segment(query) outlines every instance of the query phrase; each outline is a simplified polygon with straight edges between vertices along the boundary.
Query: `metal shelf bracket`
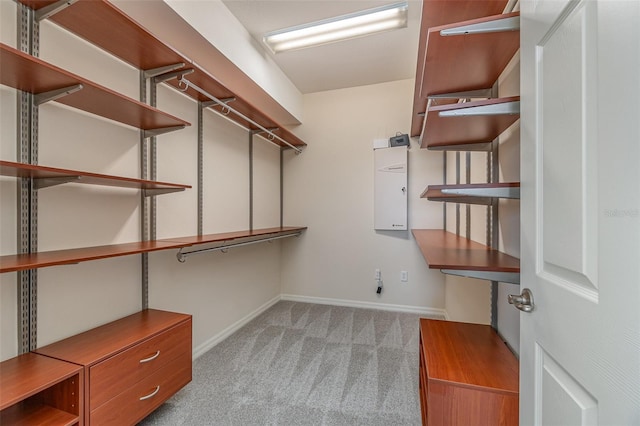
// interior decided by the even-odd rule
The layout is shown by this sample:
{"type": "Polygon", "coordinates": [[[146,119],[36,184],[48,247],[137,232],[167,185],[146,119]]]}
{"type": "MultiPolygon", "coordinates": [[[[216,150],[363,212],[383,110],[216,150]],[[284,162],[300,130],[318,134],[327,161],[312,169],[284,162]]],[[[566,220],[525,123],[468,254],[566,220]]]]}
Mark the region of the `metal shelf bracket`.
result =
{"type": "Polygon", "coordinates": [[[479,271],[469,270],[460,270],[442,269],[441,272],[445,274],[458,276],[462,277],[473,278],[484,280],[516,284],[520,284],[520,273],[514,272],[479,271]]]}
{"type": "Polygon", "coordinates": [[[83,84],[76,84],[76,85],[44,92],[34,95],[34,101],[35,105],[39,106],[44,103],[56,100],[65,96],[75,93],[83,88],[83,84]]]}
{"type": "Polygon", "coordinates": [[[171,193],[184,191],[184,188],[160,188],[156,189],[143,189],[143,197],[147,197],[166,194],[171,193]]]}
{"type": "Polygon", "coordinates": [[[72,5],[79,0],[60,0],[47,6],[41,8],[35,11],[35,19],[39,22],[50,17],[64,9],[72,5]]]}
{"type": "Polygon", "coordinates": [[[438,112],[440,117],[450,117],[473,116],[500,115],[516,115],[520,113],[520,101],[513,101],[502,103],[469,107],[438,112]]]}
{"type": "Polygon", "coordinates": [[[163,127],[164,128],[151,129],[143,130],[142,132],[145,139],[157,136],[163,134],[175,131],[184,129],[185,128],[184,124],[179,126],[163,127]]]}
{"type": "Polygon", "coordinates": [[[34,178],[34,188],[38,190],[68,183],[75,182],[80,180],[80,176],[60,176],[62,177],[34,178]]]}
{"type": "Polygon", "coordinates": [[[509,31],[518,31],[520,28],[520,19],[518,15],[510,17],[484,22],[473,24],[442,30],[440,32],[440,36],[449,36],[473,34],[478,34],[509,31]]]}

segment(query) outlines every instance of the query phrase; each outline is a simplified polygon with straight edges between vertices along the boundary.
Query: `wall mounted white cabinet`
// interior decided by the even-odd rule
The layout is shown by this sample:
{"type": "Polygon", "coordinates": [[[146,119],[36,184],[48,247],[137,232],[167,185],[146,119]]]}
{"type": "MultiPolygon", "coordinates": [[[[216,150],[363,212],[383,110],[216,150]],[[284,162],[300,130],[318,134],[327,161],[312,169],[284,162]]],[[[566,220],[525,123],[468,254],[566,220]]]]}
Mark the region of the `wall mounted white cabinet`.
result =
{"type": "Polygon", "coordinates": [[[379,230],[407,230],[407,192],[408,152],[405,146],[382,148],[374,150],[374,229],[379,230]]]}

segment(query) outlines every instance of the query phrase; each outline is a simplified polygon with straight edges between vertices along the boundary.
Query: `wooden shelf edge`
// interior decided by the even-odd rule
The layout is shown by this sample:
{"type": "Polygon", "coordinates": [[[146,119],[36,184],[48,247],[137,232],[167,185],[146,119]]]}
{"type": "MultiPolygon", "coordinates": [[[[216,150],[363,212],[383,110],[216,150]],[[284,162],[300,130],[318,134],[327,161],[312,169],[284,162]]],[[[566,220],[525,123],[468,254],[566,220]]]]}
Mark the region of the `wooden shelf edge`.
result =
{"type": "Polygon", "coordinates": [[[170,189],[179,190],[190,189],[192,185],[187,185],[131,178],[65,169],[20,163],[0,160],[0,175],[19,178],[49,179],[68,178],[76,178],[68,183],[74,183],[94,185],[141,189],[170,189]]]}
{"type": "Polygon", "coordinates": [[[520,273],[520,263],[519,259],[488,247],[484,245],[443,230],[423,229],[412,229],[412,233],[430,269],[466,271],[520,273]]]}
{"type": "Polygon", "coordinates": [[[497,198],[508,199],[520,199],[520,182],[509,182],[507,183],[489,183],[467,184],[433,185],[429,185],[425,191],[421,194],[421,198],[425,198],[431,201],[439,201],[459,203],[478,204],[491,204],[492,200],[497,198]]]}
{"type": "Polygon", "coordinates": [[[23,270],[34,269],[52,266],[67,265],[83,262],[163,250],[178,249],[194,245],[236,240],[244,238],[277,236],[298,233],[308,229],[305,227],[279,227],[275,228],[268,228],[207,235],[182,237],[158,240],[88,247],[41,252],[30,254],[5,255],[0,257],[0,273],[14,272],[23,270]]]}
{"type": "Polygon", "coordinates": [[[75,264],[82,262],[144,253],[161,250],[174,249],[189,246],[187,244],[157,240],[153,241],[138,242],[58,250],[26,254],[7,255],[0,257],[0,273],[12,272],[54,266],[75,264]]]}

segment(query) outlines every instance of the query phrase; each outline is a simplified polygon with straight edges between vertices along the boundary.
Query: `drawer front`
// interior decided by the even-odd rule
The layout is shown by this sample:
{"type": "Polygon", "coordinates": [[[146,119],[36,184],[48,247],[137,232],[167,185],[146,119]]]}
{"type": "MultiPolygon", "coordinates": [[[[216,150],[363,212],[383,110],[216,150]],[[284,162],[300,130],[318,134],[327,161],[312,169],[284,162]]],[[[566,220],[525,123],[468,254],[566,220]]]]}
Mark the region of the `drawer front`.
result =
{"type": "Polygon", "coordinates": [[[154,410],[191,380],[191,357],[182,357],[175,359],[156,372],[128,388],[116,397],[91,412],[90,417],[90,424],[102,426],[112,425],[117,426],[134,425],[154,410]]]}
{"type": "Polygon", "coordinates": [[[90,399],[89,410],[91,411],[100,406],[146,377],[151,375],[175,359],[188,357],[191,361],[191,321],[189,320],[167,330],[91,367],[89,373],[90,399]]]}

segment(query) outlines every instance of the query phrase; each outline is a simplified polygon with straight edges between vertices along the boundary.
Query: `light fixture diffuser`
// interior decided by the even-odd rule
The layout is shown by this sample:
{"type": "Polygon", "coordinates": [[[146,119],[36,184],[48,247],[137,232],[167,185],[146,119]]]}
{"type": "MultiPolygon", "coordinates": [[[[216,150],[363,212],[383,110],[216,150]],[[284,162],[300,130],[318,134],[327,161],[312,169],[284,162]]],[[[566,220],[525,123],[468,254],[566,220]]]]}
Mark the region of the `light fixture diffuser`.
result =
{"type": "Polygon", "coordinates": [[[300,49],[344,40],[406,27],[407,25],[408,3],[406,2],[396,3],[381,7],[362,11],[275,31],[264,34],[263,41],[273,53],[279,53],[284,51],[300,49]]]}

